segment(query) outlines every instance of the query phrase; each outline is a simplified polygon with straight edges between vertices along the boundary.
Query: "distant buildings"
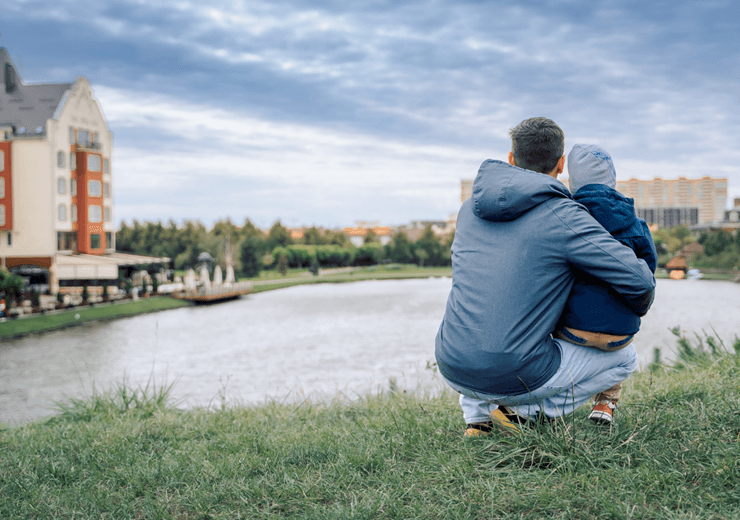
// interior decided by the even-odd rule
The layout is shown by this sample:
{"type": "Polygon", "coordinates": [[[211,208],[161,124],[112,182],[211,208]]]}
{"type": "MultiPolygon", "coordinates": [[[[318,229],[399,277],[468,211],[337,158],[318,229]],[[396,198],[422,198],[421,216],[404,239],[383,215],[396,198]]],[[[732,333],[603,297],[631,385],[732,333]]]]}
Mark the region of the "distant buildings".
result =
{"type": "Polygon", "coordinates": [[[24,84],[4,47],[0,49],[0,265],[26,277],[33,285],[56,292],[60,285],[79,285],[93,281],[118,279],[118,266],[140,263],[142,259],[115,254],[115,232],[111,158],[114,139],[98,102],[94,97],[89,82],[80,76],[74,83],[24,84]]]}
{"type": "MultiPolygon", "coordinates": [[[[617,181],[617,190],[626,196],[634,199],[637,216],[644,219],[648,224],[658,228],[669,228],[678,225],[691,226],[721,222],[724,218],[728,187],[726,178],[713,178],[706,176],[699,179],[687,179],[683,177],[673,180],[656,178],[648,181],[633,179],[625,181],[617,181]]],[[[461,203],[472,196],[473,180],[461,180],[461,203]]],[[[567,185],[567,178],[562,179],[567,185]]]]}
{"type": "Polygon", "coordinates": [[[688,226],[723,221],[727,197],[728,187],[727,178],[713,178],[706,176],[699,179],[687,179],[683,177],[673,180],[657,178],[645,181],[632,178],[626,181],[617,181],[617,190],[626,196],[634,199],[638,216],[646,220],[647,224],[656,224],[663,229],[681,224],[688,226]]]}

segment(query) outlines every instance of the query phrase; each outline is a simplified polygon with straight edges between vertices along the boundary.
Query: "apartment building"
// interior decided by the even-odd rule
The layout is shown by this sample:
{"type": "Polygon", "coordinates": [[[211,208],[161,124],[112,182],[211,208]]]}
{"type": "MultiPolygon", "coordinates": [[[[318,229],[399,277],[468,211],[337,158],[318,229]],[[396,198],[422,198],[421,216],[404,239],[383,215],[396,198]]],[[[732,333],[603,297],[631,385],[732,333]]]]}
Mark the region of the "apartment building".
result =
{"type": "Polygon", "coordinates": [[[24,84],[6,49],[0,48],[0,174],[0,265],[24,276],[54,292],[62,285],[74,285],[88,281],[117,279],[119,266],[138,262],[115,255],[115,233],[111,155],[113,144],[113,136],[87,79],[80,77],[74,83],[24,84]]]}
{"type": "Polygon", "coordinates": [[[679,223],[687,225],[704,224],[723,221],[728,193],[728,178],[713,178],[706,176],[699,179],[689,179],[682,177],[673,180],[657,178],[650,180],[639,180],[634,178],[624,181],[617,181],[617,190],[626,196],[634,199],[636,209],[643,219],[654,214],[655,223],[662,227],[670,227],[679,223]],[[694,216],[691,208],[696,209],[694,216]]]}

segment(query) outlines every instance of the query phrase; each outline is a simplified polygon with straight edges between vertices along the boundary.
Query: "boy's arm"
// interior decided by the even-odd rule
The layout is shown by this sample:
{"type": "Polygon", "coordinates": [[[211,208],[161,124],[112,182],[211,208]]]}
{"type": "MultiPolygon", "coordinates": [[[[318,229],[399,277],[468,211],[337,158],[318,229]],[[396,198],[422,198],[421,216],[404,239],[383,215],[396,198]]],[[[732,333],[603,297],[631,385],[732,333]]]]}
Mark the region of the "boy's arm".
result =
{"type": "Polygon", "coordinates": [[[655,279],[645,260],[638,259],[635,252],[615,239],[581,206],[569,206],[560,216],[565,226],[567,255],[570,262],[573,266],[607,283],[622,296],[629,307],[639,316],[644,316],[650,307],[654,297],[655,279]]]}
{"type": "Polygon", "coordinates": [[[642,219],[638,219],[641,225],[643,232],[643,236],[638,238],[636,241],[635,253],[637,257],[644,260],[653,273],[655,273],[657,266],[657,253],[651,233],[646,222],[642,219]]]}

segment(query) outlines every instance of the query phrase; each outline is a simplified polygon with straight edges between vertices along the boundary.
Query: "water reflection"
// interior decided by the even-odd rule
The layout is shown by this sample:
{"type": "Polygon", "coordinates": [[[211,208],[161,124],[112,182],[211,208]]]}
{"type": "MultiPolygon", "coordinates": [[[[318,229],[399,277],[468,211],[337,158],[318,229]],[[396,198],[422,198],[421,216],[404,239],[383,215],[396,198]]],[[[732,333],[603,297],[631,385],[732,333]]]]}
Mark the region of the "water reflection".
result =
{"type": "MultiPolygon", "coordinates": [[[[173,391],[190,406],[206,406],[219,401],[224,389],[228,400],[247,404],[263,402],[267,397],[294,400],[310,395],[322,397],[344,395],[349,398],[388,387],[389,378],[394,377],[406,388],[436,391],[441,385],[424,366],[433,359],[433,343],[450,287],[451,279],[426,279],[301,286],[249,296],[235,301],[207,307],[191,307],[102,323],[90,323],[71,329],[5,342],[0,348],[0,422],[13,423],[23,422],[52,413],[49,407],[50,401],[89,395],[94,386],[105,389],[125,376],[133,383],[144,385],[152,377],[159,385],[179,379],[173,391]]],[[[740,285],[728,282],[659,280],[657,299],[635,342],[643,364],[651,362],[653,347],[660,347],[667,361],[675,350],[675,341],[668,329],[678,324],[688,331],[715,330],[728,345],[740,331],[740,285]]]]}

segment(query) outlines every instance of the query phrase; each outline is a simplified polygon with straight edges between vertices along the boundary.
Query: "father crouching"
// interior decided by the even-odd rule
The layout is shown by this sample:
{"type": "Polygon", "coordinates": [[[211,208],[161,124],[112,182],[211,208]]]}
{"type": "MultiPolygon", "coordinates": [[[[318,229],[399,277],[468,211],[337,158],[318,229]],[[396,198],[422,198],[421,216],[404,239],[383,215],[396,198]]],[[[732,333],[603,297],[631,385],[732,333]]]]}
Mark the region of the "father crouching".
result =
{"type": "Polygon", "coordinates": [[[574,282],[575,269],[608,283],[639,316],[644,316],[652,302],[656,280],[647,264],[609,234],[556,178],[564,169],[564,133],[558,125],[546,118],[527,119],[511,130],[512,148],[507,163],[488,159],[481,166],[474,182],[473,196],[461,206],[452,251],[452,287],[436,341],[435,351],[439,370],[450,386],[461,394],[460,403],[467,426],[466,435],[476,435],[494,428],[517,429],[516,424],[543,417],[550,419],[571,413],[593,396],[627,378],[637,368],[637,354],[633,345],[613,353],[583,347],[552,337],[574,282]]]}

